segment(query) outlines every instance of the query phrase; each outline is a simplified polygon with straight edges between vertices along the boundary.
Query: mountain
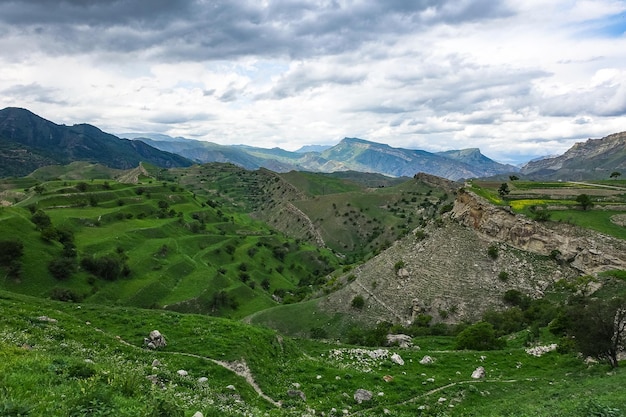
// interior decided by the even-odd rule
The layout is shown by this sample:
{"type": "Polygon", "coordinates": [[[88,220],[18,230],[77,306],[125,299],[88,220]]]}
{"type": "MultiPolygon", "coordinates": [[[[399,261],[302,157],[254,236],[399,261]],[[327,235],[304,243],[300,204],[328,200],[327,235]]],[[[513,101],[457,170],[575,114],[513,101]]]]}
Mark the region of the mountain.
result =
{"type": "Polygon", "coordinates": [[[125,169],[135,167],[143,161],[162,167],[181,167],[191,165],[191,161],[178,155],[161,151],[141,141],[125,140],[104,132],[93,126],[86,124],[80,124],[72,126],[59,125],[42,118],[27,110],[19,108],[6,108],[0,111],[0,176],[25,175],[42,166],[54,164],[66,164],[76,161],[85,161],[103,164],[112,168],[125,169]]]}
{"type": "Polygon", "coordinates": [[[614,172],[626,171],[626,132],[621,132],[599,139],[589,139],[585,142],[578,142],[562,155],[530,162],[522,168],[521,173],[531,178],[544,179],[563,179],[572,180],[595,179],[607,179],[614,172]]]}
{"type": "Polygon", "coordinates": [[[303,146],[294,152],[300,153],[315,152],[322,152],[327,149],[331,147],[332,146],[324,145],[306,145],[304,146],[303,146]]]}
{"type": "Polygon", "coordinates": [[[176,153],[198,162],[230,162],[247,169],[267,168],[276,172],[300,171],[323,172],[355,171],[381,174],[396,177],[413,177],[418,171],[454,180],[465,178],[482,177],[519,171],[517,167],[498,163],[482,155],[478,149],[472,149],[443,152],[438,154],[425,151],[394,148],[387,145],[356,138],[345,138],[336,145],[331,147],[317,146],[305,147],[293,152],[277,148],[268,149],[242,145],[225,146],[209,142],[188,140],[183,142],[140,139],[159,149],[176,153]]]}
{"type": "Polygon", "coordinates": [[[467,148],[469,149],[457,150],[453,150],[435,153],[438,155],[461,162],[465,163],[474,167],[479,167],[487,173],[481,176],[491,176],[506,173],[515,172],[519,170],[516,166],[508,164],[502,164],[492,160],[482,154],[478,148],[467,148]]]}
{"type": "Polygon", "coordinates": [[[412,176],[419,172],[425,173],[453,180],[458,180],[463,178],[482,177],[498,173],[513,172],[518,170],[512,166],[499,164],[483,156],[478,150],[464,151],[453,151],[445,156],[421,150],[412,150],[400,148],[394,148],[386,145],[355,138],[344,138],[339,144],[321,153],[323,158],[336,163],[344,169],[380,173],[393,176],[412,176]],[[464,161],[461,156],[466,154],[474,157],[470,158],[466,157],[464,161]]]}

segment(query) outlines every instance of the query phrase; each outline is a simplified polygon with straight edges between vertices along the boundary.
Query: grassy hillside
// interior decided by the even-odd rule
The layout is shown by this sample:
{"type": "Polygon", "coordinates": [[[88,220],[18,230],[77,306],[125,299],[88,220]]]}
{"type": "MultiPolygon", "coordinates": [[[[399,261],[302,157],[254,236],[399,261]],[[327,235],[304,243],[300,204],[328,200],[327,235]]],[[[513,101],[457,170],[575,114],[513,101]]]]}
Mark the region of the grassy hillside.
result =
{"type": "Polygon", "coordinates": [[[587,364],[573,355],[550,352],[540,357],[532,356],[522,348],[525,332],[509,337],[504,351],[453,351],[454,339],[449,337],[415,338],[416,348],[364,348],[281,337],[274,332],[219,318],[123,307],[108,307],[47,301],[0,291],[0,406],[0,415],[40,416],[55,415],[80,416],[191,416],[199,410],[206,416],[267,415],[272,416],[338,415],[365,416],[557,416],[624,415],[626,400],[622,389],[626,375],[621,369],[611,371],[603,364],[587,364]],[[143,339],[155,328],[165,336],[168,345],[155,351],[144,348],[143,339]],[[359,404],[352,396],[360,389],[371,391],[373,398],[359,404]],[[485,379],[473,379],[470,374],[480,365],[486,369],[485,379]],[[401,366],[390,359],[397,352],[405,363],[401,366]],[[419,363],[426,355],[434,358],[431,364],[419,363]]]}
{"type": "Polygon", "coordinates": [[[626,239],[626,229],[621,218],[626,217],[626,180],[613,180],[578,182],[557,181],[553,182],[519,181],[484,181],[476,180],[471,183],[470,189],[495,204],[504,205],[510,205],[513,210],[538,220],[545,221],[565,222],[593,230],[622,239],[626,239]],[[589,197],[589,206],[585,208],[577,200],[582,194],[589,197]],[[503,184],[507,185],[508,193],[501,195],[498,191],[503,184]]]}
{"type": "Polygon", "coordinates": [[[338,267],[338,260],[329,251],[288,239],[265,225],[214,201],[207,201],[171,182],[160,182],[144,179],[143,183],[125,184],[104,180],[77,181],[56,180],[33,184],[18,180],[11,188],[6,181],[4,194],[13,193],[19,203],[0,209],[0,240],[22,242],[23,250],[18,273],[3,272],[1,286],[12,291],[39,296],[70,299],[97,303],[169,308],[182,311],[241,317],[274,305],[281,300],[288,302],[300,299],[326,281],[326,275],[338,267]],[[49,219],[50,226],[37,225],[32,221],[38,216],[49,219]],[[104,268],[112,274],[97,270],[104,268]]]}

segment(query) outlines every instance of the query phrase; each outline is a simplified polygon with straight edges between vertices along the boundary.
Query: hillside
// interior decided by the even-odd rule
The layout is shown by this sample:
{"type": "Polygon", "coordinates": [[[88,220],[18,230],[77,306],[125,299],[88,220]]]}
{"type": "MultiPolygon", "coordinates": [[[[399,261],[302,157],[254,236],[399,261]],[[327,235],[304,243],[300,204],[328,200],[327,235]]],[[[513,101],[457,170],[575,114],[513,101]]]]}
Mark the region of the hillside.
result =
{"type": "Polygon", "coordinates": [[[307,317],[313,312],[319,317],[314,324],[328,329],[331,334],[345,332],[355,321],[369,327],[382,320],[408,325],[422,314],[431,316],[434,322],[456,323],[464,320],[477,321],[489,309],[501,310],[506,307],[503,297],[508,290],[516,290],[532,298],[540,298],[560,280],[570,281],[582,274],[596,275],[604,271],[626,269],[626,241],[569,225],[554,222],[540,223],[514,213],[507,207],[499,207],[470,192],[463,191],[458,194],[451,210],[440,219],[430,220],[426,226],[405,236],[374,258],[346,273],[339,281],[345,283],[338,290],[306,305],[283,306],[256,314],[251,322],[269,325],[288,333],[295,331],[299,335],[313,325],[307,317]],[[285,313],[290,317],[302,317],[306,325],[280,322],[285,313]],[[363,297],[364,307],[355,311],[352,302],[356,297],[363,297]],[[298,314],[299,307],[308,314],[298,314]]]}
{"type": "Polygon", "coordinates": [[[288,338],[269,330],[232,321],[204,316],[131,308],[55,302],[16,295],[0,290],[0,358],[0,412],[7,416],[175,416],[286,416],[342,415],[370,417],[385,415],[404,417],[419,415],[452,417],[474,415],[489,417],[508,415],[586,417],[592,415],[620,416],[626,405],[622,390],[626,381],[624,372],[608,372],[606,365],[583,362],[572,354],[551,352],[536,357],[523,348],[524,333],[508,338],[508,348],[495,351],[453,350],[454,338],[440,337],[414,338],[415,348],[369,348],[288,338]],[[167,346],[148,350],[144,341],[154,329],[164,336],[167,346]],[[471,376],[479,366],[486,374],[479,379],[471,376]]]}
{"type": "MultiPolygon", "coordinates": [[[[145,169],[138,182],[121,183],[110,180],[83,181],[57,178],[74,178],[69,170],[61,175],[56,170],[53,178],[41,182],[32,177],[16,180],[4,180],[0,185],[0,199],[5,207],[0,209],[0,241],[10,247],[23,246],[23,255],[12,260],[10,266],[0,266],[5,277],[0,286],[11,291],[42,297],[105,304],[129,305],[148,308],[160,308],[225,316],[242,317],[255,311],[276,305],[280,299],[295,301],[302,298],[324,281],[323,277],[338,267],[338,261],[328,250],[289,239],[267,226],[214,200],[203,200],[173,182],[154,182],[145,169]]],[[[86,172],[83,164],[72,164],[77,172],[86,172]]],[[[44,174],[43,170],[37,172],[38,179],[44,174]]]]}
{"type": "Polygon", "coordinates": [[[530,162],[522,168],[521,174],[536,179],[571,180],[608,179],[613,172],[626,173],[626,132],[621,132],[599,139],[590,139],[585,142],[577,143],[562,155],[555,157],[530,162]]]}
{"type": "Polygon", "coordinates": [[[15,108],[0,109],[0,177],[26,175],[42,166],[57,164],[62,165],[77,161],[84,161],[103,164],[112,168],[126,169],[138,166],[143,161],[162,167],[190,166],[191,162],[183,157],[156,149],[140,141],[123,140],[104,132],[93,126],[85,124],[70,126],[58,125],[42,118],[25,109],[15,108]]]}

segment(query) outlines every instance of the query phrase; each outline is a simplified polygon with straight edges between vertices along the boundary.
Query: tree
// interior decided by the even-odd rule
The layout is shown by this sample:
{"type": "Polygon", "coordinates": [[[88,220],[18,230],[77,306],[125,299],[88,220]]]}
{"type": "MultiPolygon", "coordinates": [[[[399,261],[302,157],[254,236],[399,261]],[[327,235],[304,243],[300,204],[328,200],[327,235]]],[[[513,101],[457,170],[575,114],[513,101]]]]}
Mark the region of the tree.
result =
{"type": "Polygon", "coordinates": [[[620,175],[621,177],[621,172],[615,171],[610,174],[610,178],[612,178],[617,179],[620,175]]]}
{"type": "Polygon", "coordinates": [[[351,303],[352,308],[361,309],[364,307],[365,303],[363,296],[359,295],[358,295],[354,297],[351,303]]]}
{"type": "Polygon", "coordinates": [[[581,194],[576,197],[576,202],[578,202],[581,206],[583,210],[587,210],[593,206],[593,202],[589,196],[585,194],[581,194]]]}
{"type": "Polygon", "coordinates": [[[482,321],[468,327],[456,336],[456,349],[481,350],[494,350],[503,348],[505,346],[505,342],[497,338],[496,335],[495,330],[492,324],[482,321]]]}
{"type": "Polygon", "coordinates": [[[51,219],[50,218],[43,210],[39,209],[31,216],[31,220],[36,226],[38,230],[42,230],[52,225],[51,219]]]}
{"type": "Polygon", "coordinates": [[[509,178],[512,182],[513,181],[519,180],[519,177],[515,175],[510,175],[509,178]]]}
{"type": "Polygon", "coordinates": [[[605,300],[596,298],[582,297],[578,298],[568,309],[566,322],[569,328],[568,332],[573,338],[581,352],[585,355],[607,360],[613,369],[619,365],[617,357],[626,342],[626,300],[623,296],[605,300]]]}
{"type": "Polygon", "coordinates": [[[498,194],[499,194],[501,198],[503,198],[511,192],[507,183],[502,183],[498,190],[498,194]]]}

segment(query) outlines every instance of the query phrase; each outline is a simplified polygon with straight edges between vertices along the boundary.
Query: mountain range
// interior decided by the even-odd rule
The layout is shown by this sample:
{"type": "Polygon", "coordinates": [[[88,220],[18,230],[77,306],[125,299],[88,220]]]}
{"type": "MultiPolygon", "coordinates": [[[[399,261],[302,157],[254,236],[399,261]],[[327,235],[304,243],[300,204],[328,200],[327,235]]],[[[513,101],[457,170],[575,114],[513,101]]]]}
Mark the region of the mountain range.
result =
{"type": "Polygon", "coordinates": [[[319,172],[355,171],[377,173],[395,177],[410,177],[419,172],[423,172],[453,180],[490,176],[518,171],[518,167],[498,163],[486,157],[476,148],[433,153],[425,151],[400,148],[356,138],[345,138],[336,145],[331,147],[311,145],[292,152],[277,148],[268,149],[241,145],[226,146],[214,143],[181,138],[173,138],[164,141],[163,135],[125,135],[135,140],[140,140],[156,148],[181,155],[198,163],[217,162],[230,162],[247,169],[267,168],[276,172],[287,172],[293,170],[319,172]]]}
{"type": "Polygon", "coordinates": [[[626,171],[626,132],[621,132],[599,139],[590,139],[584,142],[577,143],[562,155],[529,162],[521,170],[521,174],[538,179],[546,178],[551,179],[571,180],[592,179],[606,179],[614,172],[626,171]]]}
{"type": "Polygon", "coordinates": [[[71,126],[59,125],[42,118],[27,110],[19,108],[6,108],[0,111],[0,176],[24,176],[42,166],[60,164],[64,165],[76,161],[98,162],[113,168],[126,169],[137,167],[140,162],[148,162],[161,167],[179,167],[190,166],[192,162],[181,156],[159,150],[143,142],[121,139],[88,124],[79,124],[71,126]]]}
{"type": "Polygon", "coordinates": [[[42,166],[64,164],[76,161],[97,162],[112,168],[125,169],[136,167],[142,161],[164,168],[189,166],[195,163],[227,162],[249,170],[265,168],[278,173],[293,171],[324,172],[355,171],[381,174],[393,177],[411,177],[420,172],[456,181],[462,179],[488,177],[505,177],[512,173],[531,179],[591,179],[608,178],[610,174],[626,169],[626,132],[618,133],[599,139],[592,139],[576,144],[563,155],[528,162],[521,170],[513,165],[501,164],[486,157],[476,148],[433,153],[421,150],[399,148],[358,138],[344,138],[336,146],[309,145],[294,152],[276,148],[269,149],[242,145],[226,145],[158,134],[122,133],[123,139],[86,123],[69,126],[55,124],[25,109],[11,107],[0,110],[0,176],[24,176],[42,166]]]}

